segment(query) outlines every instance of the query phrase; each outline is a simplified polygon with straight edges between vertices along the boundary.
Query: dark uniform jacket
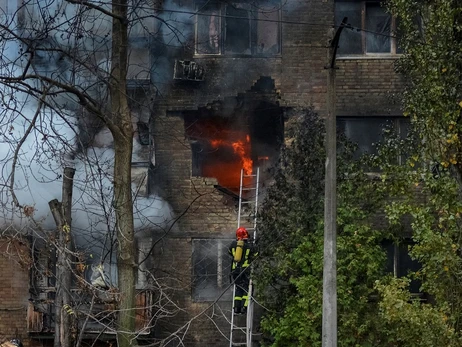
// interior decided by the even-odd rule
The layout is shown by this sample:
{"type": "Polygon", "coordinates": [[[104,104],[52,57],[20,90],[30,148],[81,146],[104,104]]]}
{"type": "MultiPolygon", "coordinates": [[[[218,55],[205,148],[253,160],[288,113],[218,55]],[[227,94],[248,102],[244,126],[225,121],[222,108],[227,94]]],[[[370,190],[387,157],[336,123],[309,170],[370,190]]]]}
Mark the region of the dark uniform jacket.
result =
{"type": "Polygon", "coordinates": [[[236,240],[231,243],[228,252],[232,257],[232,263],[231,270],[234,274],[234,272],[240,272],[248,267],[253,260],[256,255],[256,248],[254,244],[247,240],[244,240],[243,250],[241,259],[238,263],[234,261],[234,256],[236,252],[237,244],[236,240]]]}

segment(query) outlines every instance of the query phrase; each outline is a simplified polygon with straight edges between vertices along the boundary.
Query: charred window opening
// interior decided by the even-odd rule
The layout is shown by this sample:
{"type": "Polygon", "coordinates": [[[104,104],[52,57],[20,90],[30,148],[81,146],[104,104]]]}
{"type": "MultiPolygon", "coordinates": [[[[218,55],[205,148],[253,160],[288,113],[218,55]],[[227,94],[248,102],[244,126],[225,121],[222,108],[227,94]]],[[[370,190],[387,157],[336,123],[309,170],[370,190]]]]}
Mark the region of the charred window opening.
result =
{"type": "Polygon", "coordinates": [[[230,5],[226,6],[226,16],[225,23],[226,23],[224,44],[226,53],[251,54],[250,33],[250,13],[248,5],[244,4],[237,4],[235,5],[230,5]]]}
{"type": "Polygon", "coordinates": [[[280,0],[261,0],[250,3],[242,1],[224,2],[197,1],[197,8],[198,13],[196,23],[196,54],[218,54],[241,55],[274,55],[280,53],[280,0]]]}
{"type": "Polygon", "coordinates": [[[220,117],[197,117],[194,115],[186,115],[185,120],[186,132],[191,142],[192,156],[192,176],[214,177],[217,178],[219,184],[230,189],[236,189],[239,185],[239,177],[240,171],[243,167],[248,175],[252,173],[253,162],[251,158],[251,145],[248,127],[240,122],[220,117]]]}
{"type": "Polygon", "coordinates": [[[358,29],[347,29],[343,31],[340,39],[338,53],[342,55],[367,54],[398,54],[402,53],[397,44],[397,39],[393,37],[398,35],[398,27],[396,18],[392,17],[380,1],[358,1],[336,0],[335,5],[335,21],[338,26],[344,17],[348,17],[348,23],[358,29]]]}
{"type": "Polygon", "coordinates": [[[243,102],[236,99],[231,105],[226,106],[219,112],[209,110],[205,108],[194,112],[184,112],[185,129],[186,135],[190,142],[192,154],[192,176],[213,177],[217,179],[219,185],[232,191],[238,191],[240,183],[240,173],[242,168],[246,174],[251,174],[257,166],[263,169],[267,169],[277,160],[283,137],[282,109],[278,105],[268,102],[243,102]]]}

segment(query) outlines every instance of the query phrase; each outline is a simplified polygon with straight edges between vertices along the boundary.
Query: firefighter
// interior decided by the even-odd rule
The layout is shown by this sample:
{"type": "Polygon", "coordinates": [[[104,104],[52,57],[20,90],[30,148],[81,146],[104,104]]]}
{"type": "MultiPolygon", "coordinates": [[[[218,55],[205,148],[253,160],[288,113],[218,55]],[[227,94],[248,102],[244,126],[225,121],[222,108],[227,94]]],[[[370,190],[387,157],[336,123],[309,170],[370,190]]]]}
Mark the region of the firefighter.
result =
{"type": "Polygon", "coordinates": [[[247,230],[243,227],[239,227],[236,231],[236,241],[233,241],[228,252],[233,257],[231,269],[231,280],[235,282],[234,311],[235,314],[246,314],[248,303],[248,294],[250,278],[250,271],[249,266],[253,258],[256,254],[254,246],[249,240],[249,235],[247,230]]]}

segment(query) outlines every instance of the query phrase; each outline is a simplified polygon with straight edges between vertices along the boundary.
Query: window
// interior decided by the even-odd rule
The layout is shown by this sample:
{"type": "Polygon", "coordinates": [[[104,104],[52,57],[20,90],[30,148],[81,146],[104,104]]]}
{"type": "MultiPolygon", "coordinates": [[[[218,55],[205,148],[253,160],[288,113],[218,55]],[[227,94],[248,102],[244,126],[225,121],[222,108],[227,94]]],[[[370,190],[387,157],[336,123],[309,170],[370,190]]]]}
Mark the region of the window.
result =
{"type": "Polygon", "coordinates": [[[338,54],[343,55],[370,54],[399,54],[403,52],[397,47],[397,38],[390,38],[397,35],[397,20],[388,13],[380,1],[357,1],[337,0],[335,3],[335,21],[338,26],[344,17],[348,17],[348,24],[364,30],[344,29],[342,32],[339,43],[338,54]]]}
{"type": "MultiPolygon", "coordinates": [[[[401,138],[405,138],[409,130],[409,118],[401,117],[337,117],[337,127],[340,132],[345,134],[347,138],[358,145],[357,153],[355,153],[356,158],[358,158],[364,154],[373,154],[377,153],[376,144],[383,140],[384,134],[384,130],[389,127],[393,128],[400,134],[401,138]]],[[[397,158],[400,164],[404,162],[405,158],[397,158]]]]}
{"type": "Polygon", "coordinates": [[[232,241],[227,239],[194,239],[192,243],[193,249],[192,259],[193,271],[192,292],[193,300],[198,301],[213,301],[219,298],[221,300],[231,300],[232,294],[232,286],[223,295],[223,291],[230,285],[229,279],[231,263],[231,258],[228,254],[228,248],[232,241]]]}
{"type": "MultiPolygon", "coordinates": [[[[386,252],[387,256],[387,261],[386,268],[387,272],[392,273],[396,277],[402,277],[407,275],[411,272],[415,272],[421,269],[421,265],[416,261],[411,259],[409,253],[409,249],[415,243],[410,239],[406,238],[398,244],[391,241],[387,240],[382,243],[382,246],[386,252]]],[[[417,280],[411,280],[410,286],[409,288],[410,292],[415,294],[420,293],[420,289],[421,283],[417,280]]]]}
{"type": "Polygon", "coordinates": [[[280,2],[272,0],[254,0],[256,1],[214,2],[198,2],[196,10],[196,54],[207,55],[216,55],[220,54],[231,55],[274,55],[280,53],[280,2]]]}

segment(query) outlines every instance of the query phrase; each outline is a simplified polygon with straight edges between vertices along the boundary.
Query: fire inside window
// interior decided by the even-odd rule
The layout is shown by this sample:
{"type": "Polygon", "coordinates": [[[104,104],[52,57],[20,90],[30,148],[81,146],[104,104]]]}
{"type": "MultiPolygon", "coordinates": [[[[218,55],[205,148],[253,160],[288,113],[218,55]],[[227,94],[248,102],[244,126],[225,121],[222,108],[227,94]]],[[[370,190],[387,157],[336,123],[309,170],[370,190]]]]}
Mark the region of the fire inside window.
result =
{"type": "Polygon", "coordinates": [[[196,54],[202,55],[215,54],[244,55],[275,55],[280,53],[280,1],[268,0],[260,0],[251,3],[245,2],[205,2],[201,1],[197,3],[196,38],[196,54]]]}
{"type": "Polygon", "coordinates": [[[398,26],[397,20],[388,13],[381,1],[358,1],[336,0],[335,5],[335,23],[339,25],[344,17],[348,17],[348,24],[357,29],[347,29],[343,31],[340,39],[338,51],[339,55],[372,54],[399,54],[403,51],[397,46],[398,40],[393,37],[399,34],[397,30],[398,26]]]}
{"type": "Polygon", "coordinates": [[[253,167],[253,161],[251,158],[251,139],[248,131],[238,127],[234,127],[227,121],[223,119],[213,119],[207,118],[203,119],[197,119],[187,124],[187,132],[188,136],[191,140],[191,145],[193,156],[192,176],[216,177],[220,185],[232,190],[238,189],[239,185],[241,169],[244,169],[246,175],[251,175],[253,167]]]}

